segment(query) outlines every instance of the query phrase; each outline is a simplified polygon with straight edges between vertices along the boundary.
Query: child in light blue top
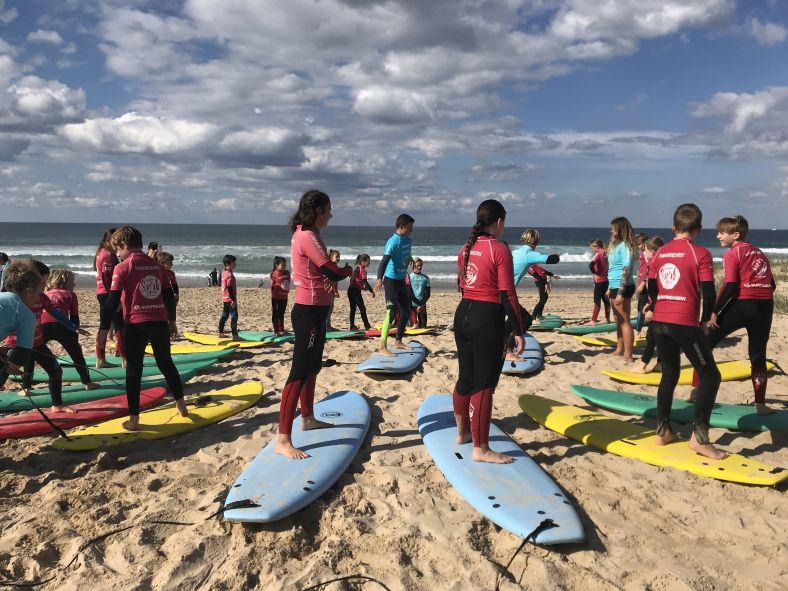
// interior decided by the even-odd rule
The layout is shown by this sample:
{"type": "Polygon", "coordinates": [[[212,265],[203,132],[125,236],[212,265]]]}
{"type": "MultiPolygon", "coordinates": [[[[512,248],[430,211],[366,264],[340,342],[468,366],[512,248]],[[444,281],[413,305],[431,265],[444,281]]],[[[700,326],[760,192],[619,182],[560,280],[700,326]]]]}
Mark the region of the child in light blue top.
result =
{"type": "Polygon", "coordinates": [[[36,303],[43,290],[44,284],[40,275],[28,261],[17,261],[10,264],[5,275],[5,285],[6,291],[0,293],[0,342],[11,334],[16,333],[16,346],[8,352],[7,365],[0,363],[0,387],[1,389],[9,373],[21,373],[25,363],[29,360],[32,350],[36,319],[31,309],[36,303]]]}
{"type": "Polygon", "coordinates": [[[625,287],[635,284],[635,280],[638,274],[639,264],[639,258],[633,255],[627,242],[620,242],[608,253],[608,261],[609,265],[608,276],[609,285],[610,289],[617,289],[621,287],[622,274],[624,276],[624,269],[627,269],[627,281],[625,287]]]}
{"type": "Polygon", "coordinates": [[[411,309],[415,312],[416,321],[413,323],[419,328],[427,328],[427,313],[426,304],[431,294],[430,281],[429,277],[422,272],[423,266],[423,261],[417,257],[413,257],[413,272],[409,273],[410,293],[410,299],[411,309]]]}
{"type": "Polygon", "coordinates": [[[537,229],[526,229],[521,236],[521,242],[523,246],[513,251],[514,277],[514,283],[517,285],[533,264],[555,264],[561,261],[558,253],[548,254],[542,253],[535,250],[540,241],[540,235],[537,229]]]}

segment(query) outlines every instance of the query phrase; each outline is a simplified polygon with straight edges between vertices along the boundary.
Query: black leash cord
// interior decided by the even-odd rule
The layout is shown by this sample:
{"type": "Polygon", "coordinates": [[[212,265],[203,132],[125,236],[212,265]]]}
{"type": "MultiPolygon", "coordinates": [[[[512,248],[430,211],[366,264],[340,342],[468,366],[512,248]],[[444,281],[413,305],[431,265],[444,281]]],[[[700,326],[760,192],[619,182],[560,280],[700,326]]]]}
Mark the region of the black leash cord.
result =
{"type": "Polygon", "coordinates": [[[368,576],[356,574],[341,577],[322,582],[312,586],[302,589],[302,591],[314,591],[322,587],[335,582],[346,581],[371,582],[377,583],[381,587],[387,591],[391,591],[385,584],[378,580],[368,576]]]}
{"type": "MultiPolygon", "coordinates": [[[[532,532],[528,534],[514,553],[506,565],[502,570],[507,571],[514,560],[526,544],[542,532],[560,526],[553,521],[553,520],[548,518],[542,521],[532,532]]],[[[499,591],[501,569],[496,576],[495,591],[499,591]]]]}

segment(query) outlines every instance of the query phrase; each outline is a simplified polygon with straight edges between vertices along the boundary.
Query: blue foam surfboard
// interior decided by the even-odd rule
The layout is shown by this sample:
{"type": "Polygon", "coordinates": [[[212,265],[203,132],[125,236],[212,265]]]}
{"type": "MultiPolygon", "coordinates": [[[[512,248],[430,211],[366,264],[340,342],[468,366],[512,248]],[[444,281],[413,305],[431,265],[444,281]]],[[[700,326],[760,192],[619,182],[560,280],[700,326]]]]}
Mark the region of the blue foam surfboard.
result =
{"type": "Polygon", "coordinates": [[[532,334],[526,332],[525,337],[525,346],[524,350],[520,355],[522,361],[513,361],[505,359],[503,364],[502,373],[510,375],[523,375],[532,373],[537,371],[542,367],[543,361],[543,354],[542,347],[532,334]]]}
{"type": "Polygon", "coordinates": [[[412,350],[410,351],[400,350],[389,347],[389,351],[396,354],[393,356],[387,356],[376,353],[357,366],[357,372],[372,373],[398,374],[411,372],[419,366],[425,358],[427,351],[425,347],[420,343],[416,341],[410,341],[406,343],[412,350]]]}
{"type": "Polygon", "coordinates": [[[578,515],[570,501],[549,475],[527,456],[520,447],[493,423],[490,428],[489,446],[492,450],[515,457],[514,462],[503,465],[471,461],[472,443],[456,445],[456,425],[453,413],[452,396],[438,393],[425,399],[418,410],[418,427],[422,438],[435,463],[449,482],[470,505],[499,526],[522,538],[528,536],[546,519],[551,519],[558,526],[540,532],[533,540],[539,544],[554,544],[584,541],[584,531],[578,515]]]}
{"type": "Polygon", "coordinates": [[[292,430],[293,445],[311,455],[307,459],[293,460],[277,454],[274,450],[276,439],[272,440],[252,461],[233,484],[225,502],[225,506],[240,501],[249,501],[260,506],[229,509],[223,513],[227,520],[243,522],[271,522],[285,517],[303,508],[318,498],[339,479],[356,455],[366,436],[370,422],[370,409],[364,397],[354,391],[340,391],[332,394],[314,405],[313,411],[316,418],[333,423],[335,427],[305,431],[300,430],[301,416],[295,419],[292,430]]]}

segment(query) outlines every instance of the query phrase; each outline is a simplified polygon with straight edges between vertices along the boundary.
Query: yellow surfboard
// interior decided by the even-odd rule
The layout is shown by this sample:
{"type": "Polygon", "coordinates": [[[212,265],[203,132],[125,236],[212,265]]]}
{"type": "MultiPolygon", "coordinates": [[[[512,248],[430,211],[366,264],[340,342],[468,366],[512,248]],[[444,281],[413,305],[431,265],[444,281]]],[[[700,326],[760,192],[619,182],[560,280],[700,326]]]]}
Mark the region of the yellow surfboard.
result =
{"type": "Polygon", "coordinates": [[[524,395],[519,398],[520,407],[537,422],[554,431],[591,446],[625,457],[637,459],[652,465],[672,467],[702,476],[739,483],[770,486],[777,484],[788,478],[788,471],[765,464],[733,453],[723,460],[713,460],[700,455],[691,450],[685,440],[678,440],[663,446],[657,445],[655,441],[656,432],[641,425],[631,423],[534,395],[524,395]]]}
{"type": "Polygon", "coordinates": [[[271,344],[271,341],[234,341],[230,339],[223,339],[217,335],[211,335],[202,333],[184,332],[183,337],[191,341],[204,345],[244,348],[255,348],[271,344]]]}
{"type": "MultiPolygon", "coordinates": [[[[661,378],[661,372],[654,372],[645,374],[641,374],[620,370],[602,370],[602,373],[610,377],[615,380],[631,384],[650,385],[659,385],[661,378]]],[[[720,372],[722,381],[730,381],[746,379],[751,376],[751,367],[749,361],[737,360],[738,361],[721,362],[716,365],[720,372]]],[[[690,365],[681,368],[678,385],[688,385],[692,384],[693,367],[690,365]]],[[[770,371],[775,367],[773,363],[767,361],[767,370],[770,371]]]]}
{"type": "MultiPolygon", "coordinates": [[[[406,327],[404,334],[408,336],[413,336],[436,333],[436,329],[431,327],[423,328],[406,327]]],[[[390,330],[390,336],[396,334],[396,325],[392,323],[390,330]]],[[[377,330],[381,330],[383,324],[379,323],[375,325],[377,330]]]]}
{"type": "MultiPolygon", "coordinates": [[[[588,336],[584,335],[578,336],[573,337],[584,343],[597,346],[614,347],[617,345],[617,340],[603,337],[588,336]]],[[[639,338],[634,340],[634,347],[641,347],[645,346],[646,338],[639,338]]]]}
{"type": "MultiPolygon", "coordinates": [[[[172,355],[180,354],[201,353],[220,352],[232,347],[235,345],[229,344],[207,346],[195,344],[179,344],[173,343],[170,348],[172,355]]],[[[151,345],[148,345],[145,350],[146,353],[152,355],[153,351],[151,345]]],[[[109,347],[114,349],[114,343],[108,343],[109,347]]]]}
{"type": "Polygon", "coordinates": [[[55,440],[53,445],[58,448],[71,451],[84,451],[139,440],[154,440],[176,435],[215,423],[244,410],[256,403],[262,395],[263,387],[259,382],[250,381],[224,389],[210,392],[196,399],[188,400],[189,416],[184,418],[178,413],[174,402],[140,413],[140,431],[127,431],[121,426],[129,417],[119,418],[83,428],[69,434],[69,440],[62,438],[55,440]]]}

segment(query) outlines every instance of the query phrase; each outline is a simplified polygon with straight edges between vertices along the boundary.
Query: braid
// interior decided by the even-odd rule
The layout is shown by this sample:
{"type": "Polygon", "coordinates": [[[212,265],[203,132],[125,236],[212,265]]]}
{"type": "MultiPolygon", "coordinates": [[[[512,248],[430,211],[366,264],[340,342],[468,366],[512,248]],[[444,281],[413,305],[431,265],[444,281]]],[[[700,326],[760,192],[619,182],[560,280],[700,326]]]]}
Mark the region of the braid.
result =
{"type": "Polygon", "coordinates": [[[466,272],[469,260],[470,253],[473,246],[482,232],[483,228],[487,225],[482,221],[477,221],[470,233],[465,245],[462,275],[464,280],[466,277],[466,272]]]}

